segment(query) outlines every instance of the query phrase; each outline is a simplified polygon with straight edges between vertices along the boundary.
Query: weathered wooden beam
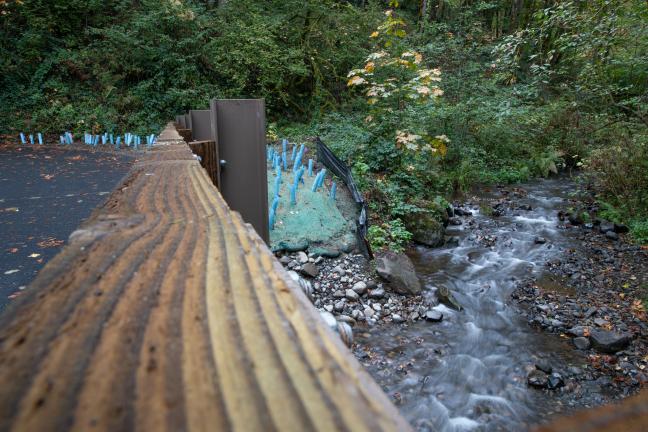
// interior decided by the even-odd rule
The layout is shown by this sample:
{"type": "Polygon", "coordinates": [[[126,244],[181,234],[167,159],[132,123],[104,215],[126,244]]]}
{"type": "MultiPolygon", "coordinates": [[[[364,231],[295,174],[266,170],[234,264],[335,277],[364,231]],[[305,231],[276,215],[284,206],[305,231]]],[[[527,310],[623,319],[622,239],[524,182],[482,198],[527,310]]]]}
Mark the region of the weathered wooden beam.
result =
{"type": "Polygon", "coordinates": [[[536,429],[536,432],[572,432],[576,431],[585,432],[644,432],[648,430],[648,390],[643,390],[640,394],[624,400],[618,403],[581,411],[571,416],[559,418],[549,424],[536,429]]]}
{"type": "Polygon", "coordinates": [[[200,164],[206,171],[215,186],[220,189],[220,161],[217,143],[214,141],[193,141],[188,143],[193,153],[201,158],[200,164]]]}
{"type": "Polygon", "coordinates": [[[24,431],[106,431],[323,430],[410,430],[408,425],[388,399],[322,319],[253,229],[231,210],[174,129],[164,130],[157,146],[145,155],[99,209],[71,236],[69,244],[40,273],[27,290],[0,318],[0,430],[24,431]]]}

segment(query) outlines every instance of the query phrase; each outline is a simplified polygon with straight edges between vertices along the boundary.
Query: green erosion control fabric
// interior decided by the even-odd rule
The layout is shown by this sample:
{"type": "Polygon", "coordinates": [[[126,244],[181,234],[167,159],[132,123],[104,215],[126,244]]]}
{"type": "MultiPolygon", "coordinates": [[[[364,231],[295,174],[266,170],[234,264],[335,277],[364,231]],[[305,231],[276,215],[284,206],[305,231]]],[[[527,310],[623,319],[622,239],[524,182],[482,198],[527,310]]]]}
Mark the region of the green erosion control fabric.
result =
{"type": "MultiPolygon", "coordinates": [[[[279,203],[276,213],[274,228],[270,230],[270,239],[273,250],[289,249],[302,250],[309,246],[311,251],[319,247],[330,250],[347,250],[354,241],[355,224],[353,220],[346,220],[338,208],[335,201],[330,197],[330,192],[332,180],[328,174],[322,186],[315,192],[311,192],[318,170],[314,170],[312,178],[306,172],[303,177],[304,183],[300,183],[296,195],[296,205],[291,205],[290,198],[290,187],[294,182],[295,175],[289,165],[288,171],[283,171],[281,175],[282,179],[279,191],[279,203]]],[[[268,162],[268,200],[270,208],[275,197],[275,184],[277,173],[268,162]]],[[[337,181],[337,200],[349,199],[341,189],[345,187],[342,182],[337,181]]]]}

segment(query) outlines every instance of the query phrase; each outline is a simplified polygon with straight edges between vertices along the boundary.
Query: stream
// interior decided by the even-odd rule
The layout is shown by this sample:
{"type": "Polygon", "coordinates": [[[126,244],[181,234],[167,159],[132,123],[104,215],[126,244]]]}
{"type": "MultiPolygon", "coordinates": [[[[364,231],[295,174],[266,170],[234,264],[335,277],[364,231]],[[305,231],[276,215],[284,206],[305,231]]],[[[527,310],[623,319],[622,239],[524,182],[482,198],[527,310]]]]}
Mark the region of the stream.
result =
{"type": "MultiPolygon", "coordinates": [[[[422,321],[402,326],[375,326],[357,334],[357,341],[375,356],[386,360],[367,368],[416,429],[436,431],[487,430],[525,430],[558,413],[570,412],[575,407],[598,405],[606,400],[604,386],[595,381],[584,382],[575,389],[543,390],[534,389],[527,384],[527,374],[539,364],[548,364],[565,379],[578,373],[587,361],[585,355],[574,350],[568,339],[539,332],[528,325],[509,298],[518,281],[533,276],[542,277],[545,261],[559,257],[564,248],[573,247],[569,235],[557,227],[556,212],[565,206],[564,200],[575,187],[568,179],[561,178],[534,182],[523,186],[528,195],[513,199],[516,205],[529,205],[531,210],[512,210],[497,218],[481,213],[476,201],[465,207],[474,214],[464,218],[461,226],[449,226],[446,235],[458,237],[454,245],[433,249],[419,247],[410,254],[425,288],[425,294],[433,305],[437,302],[435,292],[440,285],[449,288],[465,310],[457,312],[439,303],[434,309],[443,313],[443,322],[435,323],[422,321]]],[[[496,190],[480,193],[483,199],[502,198],[496,190]]]]}

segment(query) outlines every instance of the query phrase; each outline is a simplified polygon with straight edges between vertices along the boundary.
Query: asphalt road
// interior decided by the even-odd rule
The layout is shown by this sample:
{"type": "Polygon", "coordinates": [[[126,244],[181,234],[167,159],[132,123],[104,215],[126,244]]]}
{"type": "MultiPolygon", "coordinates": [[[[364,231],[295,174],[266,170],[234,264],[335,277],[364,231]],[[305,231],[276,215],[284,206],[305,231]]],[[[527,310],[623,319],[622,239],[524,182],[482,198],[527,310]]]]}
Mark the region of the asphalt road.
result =
{"type": "Polygon", "coordinates": [[[64,246],[69,236],[91,213],[94,208],[104,201],[128,171],[134,159],[131,155],[45,147],[0,147],[0,312],[29,285],[41,268],[64,246]]]}

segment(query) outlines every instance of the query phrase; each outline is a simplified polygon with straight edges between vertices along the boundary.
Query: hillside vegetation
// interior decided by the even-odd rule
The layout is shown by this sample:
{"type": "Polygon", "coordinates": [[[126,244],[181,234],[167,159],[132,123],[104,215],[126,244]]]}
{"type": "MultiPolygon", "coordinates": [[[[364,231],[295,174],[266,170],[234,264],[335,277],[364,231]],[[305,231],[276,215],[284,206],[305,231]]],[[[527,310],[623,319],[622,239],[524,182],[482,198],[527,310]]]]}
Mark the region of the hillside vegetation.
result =
{"type": "Polygon", "coordinates": [[[441,215],[445,200],[477,183],[519,182],[534,176],[550,176],[561,170],[584,170],[583,182],[590,186],[601,216],[629,224],[637,241],[648,243],[648,4],[642,0],[532,0],[443,0],[399,1],[267,0],[192,1],[170,0],[0,0],[1,133],[15,133],[20,130],[59,131],[147,130],[160,127],[177,112],[206,106],[210,97],[265,97],[273,134],[299,139],[317,134],[353,167],[372,207],[374,218],[384,242],[395,246],[408,239],[407,218],[424,213],[441,215]]]}

